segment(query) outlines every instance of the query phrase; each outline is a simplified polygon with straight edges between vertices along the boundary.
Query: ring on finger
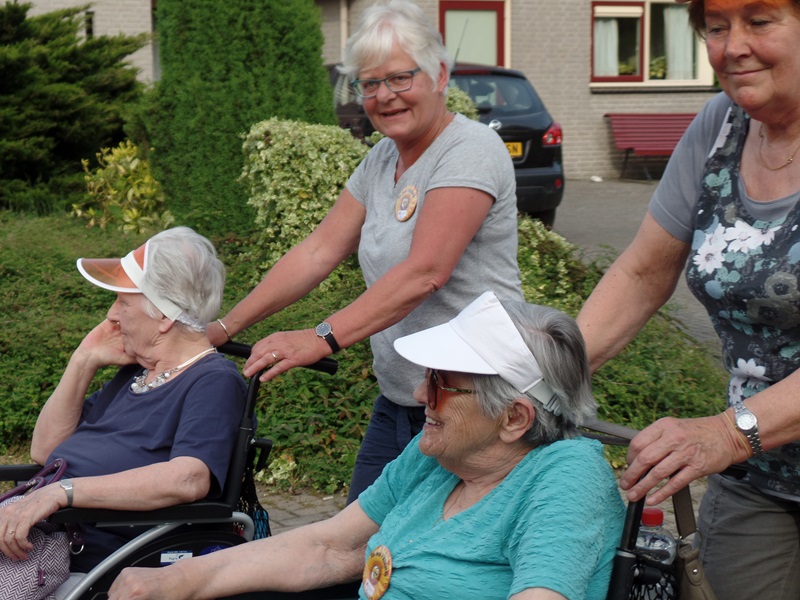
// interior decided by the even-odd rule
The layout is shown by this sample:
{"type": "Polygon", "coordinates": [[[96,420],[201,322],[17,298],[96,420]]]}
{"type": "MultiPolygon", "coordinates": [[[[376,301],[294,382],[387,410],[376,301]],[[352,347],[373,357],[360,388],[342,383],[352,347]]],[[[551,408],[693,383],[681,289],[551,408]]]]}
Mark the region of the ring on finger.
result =
{"type": "Polygon", "coordinates": [[[280,360],[275,351],[272,351],[271,354],[276,363],[277,362],[280,360]]]}
{"type": "Polygon", "coordinates": [[[15,530],[14,529],[10,529],[7,531],[7,535],[10,536],[14,534],[15,530]]]}

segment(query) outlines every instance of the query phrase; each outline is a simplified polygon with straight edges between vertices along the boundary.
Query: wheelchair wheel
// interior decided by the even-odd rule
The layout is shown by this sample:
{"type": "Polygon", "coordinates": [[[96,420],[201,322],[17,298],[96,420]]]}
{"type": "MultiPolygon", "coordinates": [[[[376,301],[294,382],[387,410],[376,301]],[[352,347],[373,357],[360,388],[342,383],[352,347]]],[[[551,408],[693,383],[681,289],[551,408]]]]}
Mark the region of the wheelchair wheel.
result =
{"type": "Polygon", "coordinates": [[[218,550],[238,545],[246,541],[244,537],[229,530],[192,530],[190,526],[185,529],[176,530],[152,542],[136,551],[123,563],[116,566],[103,575],[88,591],[81,596],[81,600],[106,600],[108,591],[116,578],[123,569],[129,567],[158,567],[165,566],[182,558],[205,555],[218,550]]]}

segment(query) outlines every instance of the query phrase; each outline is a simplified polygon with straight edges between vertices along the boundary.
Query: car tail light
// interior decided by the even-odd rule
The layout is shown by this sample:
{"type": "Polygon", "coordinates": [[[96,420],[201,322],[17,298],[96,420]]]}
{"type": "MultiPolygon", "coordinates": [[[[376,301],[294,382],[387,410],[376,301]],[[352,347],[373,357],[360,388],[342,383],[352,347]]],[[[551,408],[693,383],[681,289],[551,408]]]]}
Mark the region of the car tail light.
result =
{"type": "Polygon", "coordinates": [[[562,131],[561,126],[557,123],[553,123],[544,134],[542,138],[542,145],[546,147],[547,146],[554,146],[562,144],[562,131]]]}

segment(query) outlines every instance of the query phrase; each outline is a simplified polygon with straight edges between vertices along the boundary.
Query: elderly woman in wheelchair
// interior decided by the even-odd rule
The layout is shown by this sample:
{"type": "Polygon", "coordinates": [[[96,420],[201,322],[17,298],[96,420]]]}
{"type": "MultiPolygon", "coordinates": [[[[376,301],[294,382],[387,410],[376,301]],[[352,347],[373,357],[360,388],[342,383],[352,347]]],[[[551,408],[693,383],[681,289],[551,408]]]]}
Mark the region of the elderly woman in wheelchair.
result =
{"type": "MultiPolygon", "coordinates": [[[[585,349],[576,322],[556,309],[516,302],[499,302],[492,292],[486,292],[449,322],[396,340],[395,348],[404,359],[428,368],[426,378],[417,388],[416,399],[427,408],[425,429],[357,500],[331,519],[203,557],[183,560],[163,569],[125,569],[110,590],[110,599],[216,598],[260,590],[287,592],[318,588],[361,577],[360,598],[422,598],[605,599],[615,548],[621,532],[624,509],[617,486],[599,442],[578,436],[578,426],[594,413],[585,349]]],[[[268,593],[252,597],[270,598],[268,593]]]]}
{"type": "MultiPolygon", "coordinates": [[[[39,415],[32,438],[31,457],[41,465],[57,457],[67,460],[67,478],[31,493],[21,501],[0,510],[0,552],[13,559],[24,559],[32,548],[27,536],[32,525],[67,506],[135,510],[160,508],[219,494],[226,476],[236,432],[243,409],[246,386],[234,363],[216,353],[206,334],[204,325],[219,313],[226,271],[208,240],[183,226],[159,233],[122,259],[78,259],[78,269],[88,281],[118,294],[104,321],[89,332],[73,353],[59,383],[39,415]],[[97,370],[109,366],[120,367],[112,379],[87,398],[86,394],[97,370]]],[[[101,529],[88,526],[83,527],[84,550],[72,558],[71,572],[85,573],[141,531],[137,528],[101,529]]]]}

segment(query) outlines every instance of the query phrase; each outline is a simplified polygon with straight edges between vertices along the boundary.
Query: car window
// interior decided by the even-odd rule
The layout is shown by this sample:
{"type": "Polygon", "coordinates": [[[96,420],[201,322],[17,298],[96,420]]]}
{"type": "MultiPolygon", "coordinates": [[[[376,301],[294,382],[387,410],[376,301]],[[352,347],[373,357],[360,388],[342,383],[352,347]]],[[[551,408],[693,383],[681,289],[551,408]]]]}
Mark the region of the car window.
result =
{"type": "Polygon", "coordinates": [[[356,103],[357,99],[354,91],[347,77],[340,73],[334,67],[332,73],[334,102],[334,106],[338,108],[339,107],[351,103],[356,103]]]}
{"type": "Polygon", "coordinates": [[[475,103],[479,110],[490,110],[499,114],[511,114],[519,112],[538,112],[543,110],[543,106],[527,81],[516,77],[508,77],[493,75],[456,75],[451,76],[451,84],[465,91],[475,103]]]}

